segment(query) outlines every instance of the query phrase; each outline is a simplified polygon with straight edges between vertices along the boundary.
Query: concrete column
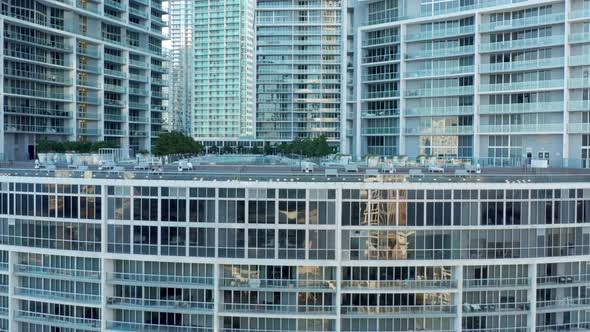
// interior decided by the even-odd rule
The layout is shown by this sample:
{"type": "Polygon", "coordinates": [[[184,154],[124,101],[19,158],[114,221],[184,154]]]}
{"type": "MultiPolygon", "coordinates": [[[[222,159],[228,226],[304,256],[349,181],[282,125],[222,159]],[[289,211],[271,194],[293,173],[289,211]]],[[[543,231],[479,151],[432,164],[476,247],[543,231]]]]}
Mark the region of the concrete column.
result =
{"type": "Polygon", "coordinates": [[[462,331],[462,314],[463,292],[463,266],[460,265],[453,267],[453,279],[457,284],[457,292],[454,298],[453,304],[456,306],[457,313],[456,317],[454,324],[454,330],[458,332],[462,331]]]}
{"type": "Polygon", "coordinates": [[[533,263],[528,265],[528,271],[529,287],[527,297],[527,299],[530,305],[530,310],[528,314],[527,321],[527,325],[530,331],[536,331],[536,302],[537,280],[537,265],[533,263]]]}
{"type": "MultiPolygon", "coordinates": [[[[566,40],[564,47],[564,79],[565,79],[563,95],[564,106],[563,111],[563,148],[562,150],[563,166],[568,166],[569,152],[569,137],[568,133],[569,119],[569,91],[568,86],[570,75],[569,60],[571,53],[571,48],[569,42],[569,38],[571,31],[571,25],[567,19],[565,21],[564,32],[566,40]]],[[[571,1],[565,1],[565,15],[568,16],[571,11],[571,1]]],[[[577,156],[573,158],[580,158],[581,154],[577,156]]]]}
{"type": "Polygon", "coordinates": [[[362,119],[361,114],[361,101],[360,103],[362,92],[362,68],[361,64],[362,52],[362,46],[363,32],[357,28],[355,36],[356,37],[355,44],[355,53],[357,57],[358,61],[357,61],[355,74],[356,92],[355,90],[356,95],[354,107],[355,111],[354,116],[354,122],[353,143],[354,147],[353,158],[356,160],[360,160],[362,157],[362,146],[364,143],[361,134],[362,119]]]}
{"type": "MultiPolygon", "coordinates": [[[[4,116],[4,98],[0,98],[0,114],[2,114],[0,117],[0,161],[6,158],[5,151],[5,147],[4,116]]],[[[4,74],[3,47],[4,43],[0,43],[0,73],[4,74]]],[[[4,19],[0,18],[0,36],[3,36],[4,19]]],[[[4,92],[3,84],[4,86],[4,80],[3,77],[0,81],[0,93],[4,92]]]]}
{"type": "Polygon", "coordinates": [[[477,161],[480,157],[480,130],[479,132],[480,120],[479,112],[481,101],[480,103],[479,87],[481,83],[481,78],[479,73],[479,69],[481,64],[481,57],[479,53],[479,48],[481,41],[479,30],[480,25],[482,20],[481,14],[476,14],[475,19],[475,35],[474,42],[475,46],[474,66],[475,70],[474,77],[474,95],[473,132],[473,158],[477,161]]]}
{"type": "Polygon", "coordinates": [[[112,261],[108,260],[104,258],[108,251],[108,245],[107,218],[108,220],[107,186],[102,186],[101,191],[102,218],[101,223],[101,228],[103,232],[101,243],[101,245],[100,272],[100,281],[101,303],[101,331],[107,331],[107,320],[113,320],[113,314],[111,309],[107,309],[107,296],[112,296],[112,287],[107,287],[107,271],[110,272],[113,270],[112,261]]]}
{"type": "Polygon", "coordinates": [[[213,331],[220,331],[220,321],[219,323],[220,318],[219,314],[223,293],[222,295],[219,288],[220,272],[220,264],[214,264],[213,277],[214,288],[213,291],[213,331]]]}
{"type": "Polygon", "coordinates": [[[405,78],[406,66],[405,56],[407,52],[406,49],[405,38],[407,25],[404,24],[400,26],[400,68],[399,66],[400,84],[399,88],[400,90],[400,103],[399,128],[398,155],[406,155],[406,138],[405,134],[406,126],[406,120],[405,116],[406,104],[405,94],[406,88],[406,82],[405,78]]]}
{"type": "MultiPolygon", "coordinates": [[[[335,250],[336,272],[336,295],[334,300],[335,302],[336,317],[335,324],[335,331],[341,331],[341,301],[342,267],[343,267],[342,256],[341,233],[341,208],[336,208],[335,215],[336,219],[335,234],[335,250]]],[[[342,190],[338,189],[336,192],[336,206],[341,206],[342,202],[342,190]]]]}

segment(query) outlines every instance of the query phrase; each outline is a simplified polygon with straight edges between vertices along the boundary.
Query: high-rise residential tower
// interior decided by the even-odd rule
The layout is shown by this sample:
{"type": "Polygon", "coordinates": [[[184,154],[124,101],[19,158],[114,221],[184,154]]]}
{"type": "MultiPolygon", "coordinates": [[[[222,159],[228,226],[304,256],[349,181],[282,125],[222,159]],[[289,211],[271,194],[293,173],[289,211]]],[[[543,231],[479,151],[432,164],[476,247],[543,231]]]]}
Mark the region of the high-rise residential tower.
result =
{"type": "Polygon", "coordinates": [[[0,69],[3,75],[0,81],[0,154],[7,160],[31,159],[35,157],[37,142],[41,139],[67,140],[112,141],[125,150],[135,151],[149,148],[161,130],[163,122],[162,112],[166,111],[167,104],[166,55],[162,47],[162,29],[166,24],[161,17],[166,13],[160,0],[116,0],[96,1],[73,0],[63,1],[15,1],[2,1],[0,20],[0,69]]]}
{"type": "Polygon", "coordinates": [[[357,156],[369,154],[418,156],[425,155],[447,158],[477,159],[485,163],[501,165],[519,163],[524,159],[549,159],[550,163],[563,161],[588,164],[590,140],[590,0],[540,0],[532,1],[498,0],[447,1],[433,0],[411,1],[381,0],[358,3],[355,16],[361,20],[357,41],[356,85],[358,86],[355,135],[357,156]]]}
{"type": "Polygon", "coordinates": [[[346,101],[343,97],[343,60],[345,56],[343,47],[346,43],[345,31],[343,27],[343,18],[346,12],[345,2],[338,0],[317,0],[309,1],[287,0],[258,0],[256,28],[257,41],[256,122],[257,138],[267,140],[289,141],[298,138],[312,138],[324,134],[332,143],[339,143],[343,137],[344,119],[340,114],[346,101]]]}
{"type": "Polygon", "coordinates": [[[183,125],[179,128],[190,132],[194,139],[202,141],[231,141],[242,138],[254,138],[254,106],[255,66],[254,62],[255,42],[254,28],[255,0],[223,0],[217,1],[197,0],[195,1],[175,1],[171,3],[172,11],[172,44],[176,48],[173,53],[173,61],[176,67],[175,72],[174,100],[176,111],[186,115],[174,115],[190,122],[183,125]]]}

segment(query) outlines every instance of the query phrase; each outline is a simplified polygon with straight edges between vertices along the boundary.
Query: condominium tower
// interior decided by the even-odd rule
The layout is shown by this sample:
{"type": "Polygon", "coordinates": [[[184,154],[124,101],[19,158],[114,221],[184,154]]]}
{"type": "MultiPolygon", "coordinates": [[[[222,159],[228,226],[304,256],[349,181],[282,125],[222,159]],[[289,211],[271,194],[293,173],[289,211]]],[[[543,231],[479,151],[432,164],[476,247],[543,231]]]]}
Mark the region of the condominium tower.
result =
{"type": "Polygon", "coordinates": [[[523,159],[547,159],[554,165],[564,162],[588,164],[590,140],[590,0],[537,0],[533,1],[499,0],[446,1],[434,0],[410,1],[384,0],[360,2],[354,15],[361,21],[357,34],[356,113],[355,142],[355,154],[400,155],[412,156],[425,155],[449,158],[480,159],[486,163],[502,165],[519,163],[523,159]]]}
{"type": "Polygon", "coordinates": [[[166,55],[162,47],[162,28],[167,24],[161,19],[165,13],[160,0],[50,1],[29,1],[14,0],[2,2],[0,21],[0,69],[3,75],[0,81],[0,154],[7,160],[34,159],[36,152],[36,144],[41,139],[66,140],[113,141],[125,151],[149,149],[161,130],[167,103],[166,55]]]}
{"type": "Polygon", "coordinates": [[[96,172],[91,176],[52,177],[44,174],[32,176],[30,170],[11,171],[0,178],[0,331],[43,331],[293,332],[300,331],[389,332],[393,331],[466,332],[498,331],[511,332],[589,331],[590,318],[590,174],[586,171],[568,175],[557,169],[550,179],[516,171],[474,177],[438,176],[415,178],[399,174],[375,182],[357,175],[335,182],[322,176],[293,173],[282,168],[267,170],[281,178],[259,174],[227,182],[228,173],[186,173],[116,178],[111,174],[96,172]]]}

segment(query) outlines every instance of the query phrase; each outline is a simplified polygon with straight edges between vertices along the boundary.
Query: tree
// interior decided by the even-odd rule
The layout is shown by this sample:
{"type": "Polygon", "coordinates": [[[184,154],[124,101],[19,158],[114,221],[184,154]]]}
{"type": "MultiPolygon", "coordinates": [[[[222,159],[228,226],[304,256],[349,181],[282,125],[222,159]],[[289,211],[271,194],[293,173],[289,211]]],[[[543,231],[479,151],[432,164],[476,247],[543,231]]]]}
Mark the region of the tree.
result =
{"type": "Polygon", "coordinates": [[[182,133],[177,131],[172,131],[174,132],[160,134],[155,146],[152,151],[154,155],[160,156],[178,154],[196,154],[200,153],[202,149],[202,145],[192,139],[193,138],[182,133]]]}
{"type": "Polygon", "coordinates": [[[328,144],[326,136],[323,135],[313,139],[307,139],[297,138],[289,143],[283,143],[279,146],[278,150],[282,153],[287,154],[293,154],[302,155],[306,157],[321,157],[334,153],[333,148],[328,144]]]}

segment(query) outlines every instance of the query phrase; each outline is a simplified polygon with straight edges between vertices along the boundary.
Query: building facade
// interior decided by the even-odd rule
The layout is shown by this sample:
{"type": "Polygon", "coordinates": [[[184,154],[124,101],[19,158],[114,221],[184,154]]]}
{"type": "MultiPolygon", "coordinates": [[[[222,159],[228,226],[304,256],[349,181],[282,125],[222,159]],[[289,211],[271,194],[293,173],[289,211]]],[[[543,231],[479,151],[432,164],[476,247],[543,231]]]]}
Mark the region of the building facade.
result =
{"type": "Polygon", "coordinates": [[[590,0],[534,1],[492,0],[454,1],[425,0],[418,1],[359,1],[355,15],[361,22],[357,40],[356,83],[360,86],[356,98],[356,121],[361,125],[355,126],[356,155],[426,155],[446,158],[477,159],[488,165],[515,165],[525,158],[549,159],[551,164],[560,164],[564,159],[577,164],[588,164],[590,88],[590,0]]]}
{"type": "Polygon", "coordinates": [[[590,182],[577,182],[585,176],[554,178],[554,182],[495,182],[492,177],[459,181],[361,182],[281,182],[264,180],[238,181],[140,179],[75,178],[24,176],[11,175],[0,177],[0,331],[265,331],[368,331],[508,331],[512,332],[583,331],[590,329],[590,182]]]}
{"type": "Polygon", "coordinates": [[[1,48],[0,63],[2,74],[0,81],[0,152],[6,160],[34,159],[36,142],[44,138],[59,140],[113,141],[126,150],[149,149],[161,130],[163,122],[162,114],[167,106],[166,54],[162,48],[162,28],[167,24],[161,19],[165,13],[160,0],[98,1],[28,1],[11,0],[2,2],[0,21],[1,48]]]}
{"type": "Polygon", "coordinates": [[[345,119],[340,115],[346,100],[343,97],[345,47],[347,43],[346,30],[343,25],[346,14],[346,1],[328,0],[299,1],[294,0],[257,0],[256,32],[256,128],[257,138],[264,140],[289,141],[298,138],[314,138],[324,134],[335,146],[341,142],[345,119]]]}

